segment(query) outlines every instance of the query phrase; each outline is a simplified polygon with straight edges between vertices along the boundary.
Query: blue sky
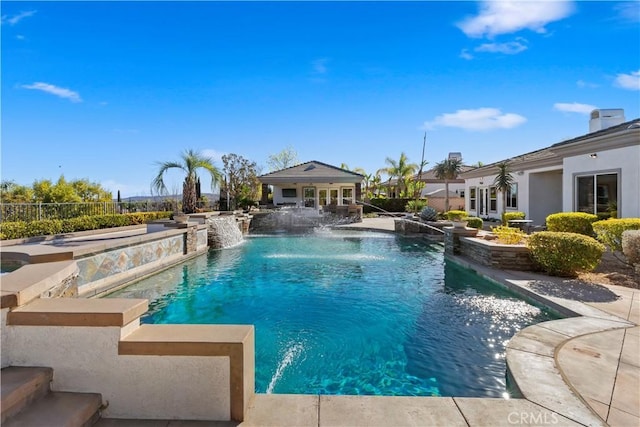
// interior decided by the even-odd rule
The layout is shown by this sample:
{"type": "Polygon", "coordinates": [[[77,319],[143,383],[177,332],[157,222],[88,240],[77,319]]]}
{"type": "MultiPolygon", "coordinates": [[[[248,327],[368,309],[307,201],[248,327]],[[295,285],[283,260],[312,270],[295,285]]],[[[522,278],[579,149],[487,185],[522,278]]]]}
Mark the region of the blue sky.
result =
{"type": "MultiPolygon", "coordinates": [[[[427,132],[426,159],[431,166],[452,151],[461,152],[466,163],[488,163],[544,147],[588,132],[588,112],[594,108],[624,108],[627,121],[640,116],[640,3],[583,1],[419,2],[24,2],[1,2],[2,14],[2,114],[1,179],[28,185],[39,179],[89,179],[124,197],[147,195],[159,161],[177,160],[181,152],[191,147],[212,156],[221,168],[220,155],[233,152],[256,162],[267,173],[267,157],[291,145],[302,161],[314,160],[363,168],[370,173],[385,166],[385,157],[399,158],[404,151],[412,162],[420,162],[423,136],[427,132]]],[[[179,173],[168,175],[168,190],[181,188],[179,173]]]]}

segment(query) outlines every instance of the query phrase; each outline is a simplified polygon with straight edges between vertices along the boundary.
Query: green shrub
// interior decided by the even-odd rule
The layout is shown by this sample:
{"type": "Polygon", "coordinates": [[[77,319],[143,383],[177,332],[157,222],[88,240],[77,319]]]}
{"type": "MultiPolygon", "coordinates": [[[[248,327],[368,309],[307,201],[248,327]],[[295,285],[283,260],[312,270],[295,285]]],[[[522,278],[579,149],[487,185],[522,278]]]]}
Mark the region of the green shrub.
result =
{"type": "Polygon", "coordinates": [[[426,205],[427,204],[427,200],[423,199],[420,199],[416,200],[410,200],[405,206],[405,211],[407,212],[411,212],[416,214],[422,210],[426,205]]]}
{"type": "Polygon", "coordinates": [[[532,259],[540,266],[542,270],[552,275],[574,277],[581,271],[592,271],[600,261],[606,247],[591,237],[575,233],[564,232],[542,231],[529,236],[527,244],[531,252],[532,259]]]}
{"type": "Polygon", "coordinates": [[[557,213],[547,216],[546,221],[547,230],[554,232],[567,232],[585,235],[590,237],[594,235],[592,224],[594,222],[598,219],[596,215],[582,212],[564,212],[562,213],[557,213]]]}
{"type": "Polygon", "coordinates": [[[125,226],[144,224],[150,221],[158,219],[168,219],[172,212],[140,212],[138,213],[101,215],[91,216],[83,216],[61,220],[60,219],[25,222],[21,221],[0,223],[0,239],[15,239],[47,235],[54,235],[58,234],[125,226]]]}
{"type": "Polygon", "coordinates": [[[640,230],[640,218],[624,218],[622,219],[611,219],[594,222],[592,226],[598,240],[610,248],[611,251],[622,251],[622,235],[625,230],[640,230]]]}
{"type": "Polygon", "coordinates": [[[635,267],[636,271],[640,274],[640,230],[627,230],[622,233],[622,251],[627,260],[635,267]]]}
{"type": "Polygon", "coordinates": [[[369,200],[369,204],[375,206],[363,205],[363,213],[380,213],[381,209],[388,212],[404,212],[406,204],[411,200],[415,199],[401,198],[373,198],[369,200]]]}
{"type": "Polygon", "coordinates": [[[521,212],[518,211],[514,212],[504,212],[502,215],[502,225],[508,225],[508,221],[513,220],[521,220],[525,219],[526,216],[524,212],[521,212]]]}
{"type": "Polygon", "coordinates": [[[497,226],[492,228],[492,232],[498,237],[497,242],[504,244],[513,244],[513,245],[522,243],[526,240],[527,236],[523,231],[519,229],[506,226],[497,226]]]}
{"type": "Polygon", "coordinates": [[[16,221],[12,222],[6,222],[0,223],[0,238],[3,240],[9,240],[19,238],[27,234],[27,222],[21,221],[16,221]]]}
{"type": "Polygon", "coordinates": [[[445,213],[448,220],[452,221],[457,220],[462,220],[462,219],[467,217],[468,215],[469,214],[465,211],[459,210],[451,210],[445,213]]]}
{"type": "Polygon", "coordinates": [[[467,226],[472,228],[481,229],[483,228],[483,221],[481,218],[475,217],[467,217],[462,220],[467,221],[467,226]]]}

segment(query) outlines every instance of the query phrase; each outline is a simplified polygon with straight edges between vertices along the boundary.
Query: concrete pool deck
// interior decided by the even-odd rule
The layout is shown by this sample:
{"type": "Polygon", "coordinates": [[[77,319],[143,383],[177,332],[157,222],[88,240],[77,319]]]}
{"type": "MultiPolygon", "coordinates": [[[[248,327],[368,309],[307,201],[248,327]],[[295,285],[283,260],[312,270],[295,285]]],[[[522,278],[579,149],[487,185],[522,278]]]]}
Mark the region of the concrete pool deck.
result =
{"type": "MultiPolygon", "coordinates": [[[[495,270],[479,266],[459,257],[448,257],[452,261],[472,269],[482,276],[552,307],[570,317],[528,327],[518,333],[507,345],[507,358],[510,374],[525,398],[514,399],[437,397],[331,396],[256,394],[250,403],[244,423],[228,422],[102,419],[96,425],[101,427],[118,426],[414,426],[442,426],[585,425],[640,426],[640,294],[640,290],[610,286],[597,286],[526,272],[495,270]]],[[[340,227],[345,228],[394,232],[394,218],[365,218],[363,222],[340,227]]],[[[85,246],[77,240],[73,244],[85,246]]]]}

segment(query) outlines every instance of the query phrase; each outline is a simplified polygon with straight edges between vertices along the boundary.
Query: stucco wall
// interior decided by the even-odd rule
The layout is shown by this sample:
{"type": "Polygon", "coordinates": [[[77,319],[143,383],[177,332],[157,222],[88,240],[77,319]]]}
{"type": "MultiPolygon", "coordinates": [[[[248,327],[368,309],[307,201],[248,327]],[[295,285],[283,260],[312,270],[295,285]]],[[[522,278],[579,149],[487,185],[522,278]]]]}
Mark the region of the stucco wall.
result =
{"type": "Polygon", "coordinates": [[[535,173],[529,173],[528,192],[523,192],[523,197],[527,195],[526,201],[528,206],[524,208],[523,212],[527,213],[527,218],[532,220],[534,225],[546,225],[546,216],[563,211],[562,198],[562,171],[558,170],[540,170],[535,173]]]}
{"type": "Polygon", "coordinates": [[[586,154],[565,158],[563,162],[564,171],[563,178],[563,211],[575,211],[575,196],[574,192],[575,182],[575,174],[594,173],[620,172],[619,182],[620,184],[619,193],[621,197],[618,201],[618,216],[623,217],[640,217],[640,145],[602,151],[594,151],[596,158],[586,154]]]}
{"type": "MultiPolygon", "coordinates": [[[[53,391],[100,392],[104,401],[110,403],[103,413],[105,418],[141,418],[230,420],[230,396],[229,357],[179,356],[120,356],[117,351],[122,330],[118,327],[56,327],[12,326],[3,330],[3,365],[28,366],[45,366],[54,368],[53,391]]],[[[138,326],[138,320],[122,328],[123,336],[138,326]]]]}

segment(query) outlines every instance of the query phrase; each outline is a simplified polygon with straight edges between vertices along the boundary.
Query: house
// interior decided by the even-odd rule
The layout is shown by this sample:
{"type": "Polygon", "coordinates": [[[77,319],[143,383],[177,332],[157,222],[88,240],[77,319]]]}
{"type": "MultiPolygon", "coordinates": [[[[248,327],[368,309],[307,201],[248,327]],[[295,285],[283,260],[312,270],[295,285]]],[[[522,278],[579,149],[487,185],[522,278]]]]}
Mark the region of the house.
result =
{"type": "MultiPolygon", "coordinates": [[[[435,167],[412,176],[411,181],[425,183],[421,190],[421,197],[427,199],[427,205],[432,207],[438,211],[445,211],[445,180],[435,177],[435,167]]],[[[449,203],[450,209],[464,209],[465,180],[459,177],[448,181],[449,193],[449,203]]],[[[386,186],[391,189],[390,193],[392,198],[398,195],[397,188],[398,179],[390,179],[387,183],[383,183],[382,187],[386,186]]],[[[462,154],[459,152],[450,152],[448,156],[449,160],[454,158],[462,160],[462,154]]],[[[475,169],[475,166],[461,165],[461,173],[475,169]]]]}
{"type": "MultiPolygon", "coordinates": [[[[625,121],[623,110],[617,109],[593,110],[590,120],[590,132],[581,136],[556,143],[548,147],[507,159],[515,183],[507,192],[506,211],[521,211],[536,225],[543,225],[548,215],[553,213],[578,211],[596,214],[602,217],[612,216],[621,217],[640,217],[640,119],[625,121]]],[[[497,162],[464,173],[460,176],[465,180],[465,209],[472,214],[484,218],[499,218],[502,211],[502,196],[493,185],[497,170],[497,162]]]]}
{"type": "MultiPolygon", "coordinates": [[[[427,204],[438,211],[445,211],[445,196],[446,190],[445,180],[438,178],[435,173],[434,168],[428,170],[419,175],[414,176],[414,180],[425,183],[420,195],[427,198],[427,204]]],[[[465,180],[459,176],[448,181],[449,197],[449,209],[464,209],[465,197],[465,180]]],[[[448,159],[457,159],[462,161],[462,154],[459,152],[449,152],[448,159]]],[[[461,164],[460,171],[462,173],[473,170],[477,167],[461,164]]]]}
{"type": "Polygon", "coordinates": [[[269,187],[272,186],[273,206],[293,206],[315,208],[322,208],[326,206],[338,206],[351,205],[361,198],[363,175],[317,161],[311,161],[259,176],[258,180],[262,183],[262,205],[269,205],[268,199],[269,187]]]}

